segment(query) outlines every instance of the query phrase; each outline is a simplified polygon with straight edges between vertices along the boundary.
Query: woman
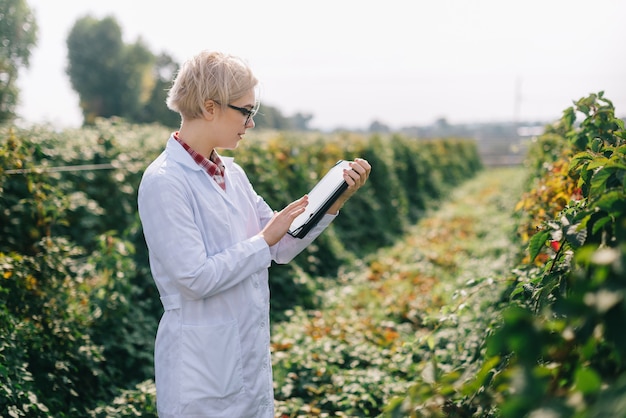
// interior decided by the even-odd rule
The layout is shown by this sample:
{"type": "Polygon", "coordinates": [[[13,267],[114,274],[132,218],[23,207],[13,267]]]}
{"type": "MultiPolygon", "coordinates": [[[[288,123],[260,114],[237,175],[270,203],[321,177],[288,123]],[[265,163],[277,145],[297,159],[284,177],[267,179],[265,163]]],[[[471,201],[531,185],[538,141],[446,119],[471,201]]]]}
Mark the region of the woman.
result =
{"type": "Polygon", "coordinates": [[[365,160],[355,159],[343,175],[349,187],[304,239],[295,238],[286,233],[293,220],[307,208],[307,195],[275,213],[254,190],[241,167],[230,158],[219,156],[217,149],[234,149],[254,123],[253,118],[258,107],[256,92],[257,80],[250,69],[241,59],[221,53],[204,51],[185,62],[176,77],[167,99],[167,106],[181,115],[180,129],[171,135],[163,152],[147,169],[141,181],[138,197],[139,212],[149,252],[151,270],[165,310],[159,324],[155,345],[155,366],[158,414],[162,418],[185,417],[274,417],[273,392],[270,351],[268,268],[271,262],[287,263],[316,238],[332,221],[345,201],[367,181],[371,168],[365,160]]]}

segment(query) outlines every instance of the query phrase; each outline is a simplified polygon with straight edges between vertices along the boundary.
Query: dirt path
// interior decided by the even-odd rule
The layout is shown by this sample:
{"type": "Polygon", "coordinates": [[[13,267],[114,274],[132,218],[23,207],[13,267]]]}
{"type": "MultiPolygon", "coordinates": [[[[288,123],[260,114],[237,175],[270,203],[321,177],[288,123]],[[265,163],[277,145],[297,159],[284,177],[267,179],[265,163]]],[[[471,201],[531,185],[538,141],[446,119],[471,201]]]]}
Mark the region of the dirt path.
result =
{"type": "Polygon", "coordinates": [[[512,268],[519,244],[513,243],[513,209],[521,193],[524,172],[522,168],[487,169],[454,191],[444,203],[409,230],[405,238],[392,248],[383,249],[360,265],[350,266],[322,296],[323,305],[318,311],[308,312],[296,310],[290,314],[290,321],[277,326],[272,337],[278,417],[321,416],[378,416],[393,396],[401,396],[415,383],[424,390],[424,408],[435,407],[440,400],[430,394],[429,386],[462,381],[476,373],[478,365],[473,361],[479,356],[485,333],[498,318],[497,302],[501,297],[505,280],[512,268]]]}

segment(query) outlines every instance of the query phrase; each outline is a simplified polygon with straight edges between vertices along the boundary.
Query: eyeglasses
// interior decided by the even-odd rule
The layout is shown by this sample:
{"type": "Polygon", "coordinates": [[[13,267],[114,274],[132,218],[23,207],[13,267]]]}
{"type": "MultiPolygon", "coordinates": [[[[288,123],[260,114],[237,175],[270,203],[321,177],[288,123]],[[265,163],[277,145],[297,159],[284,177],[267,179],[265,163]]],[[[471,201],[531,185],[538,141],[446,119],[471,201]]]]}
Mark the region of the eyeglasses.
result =
{"type": "Polygon", "coordinates": [[[259,109],[260,104],[258,101],[252,109],[251,109],[239,107],[229,104],[227,106],[232,109],[239,111],[242,115],[246,117],[245,121],[244,126],[248,125],[249,121],[256,115],[259,109]]]}

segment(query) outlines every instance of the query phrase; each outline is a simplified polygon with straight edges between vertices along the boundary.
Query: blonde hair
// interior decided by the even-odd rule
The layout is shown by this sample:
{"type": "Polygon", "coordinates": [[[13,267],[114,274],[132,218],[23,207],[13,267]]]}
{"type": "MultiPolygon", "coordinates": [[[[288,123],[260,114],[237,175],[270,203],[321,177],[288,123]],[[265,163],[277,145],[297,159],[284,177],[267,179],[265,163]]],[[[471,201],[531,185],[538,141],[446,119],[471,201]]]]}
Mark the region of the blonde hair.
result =
{"type": "Polygon", "coordinates": [[[207,100],[213,100],[219,103],[224,108],[230,103],[242,97],[257,86],[258,82],[247,63],[235,56],[218,52],[203,51],[183,63],[174,80],[166,101],[168,108],[179,113],[183,119],[196,119],[201,117],[207,100]]]}

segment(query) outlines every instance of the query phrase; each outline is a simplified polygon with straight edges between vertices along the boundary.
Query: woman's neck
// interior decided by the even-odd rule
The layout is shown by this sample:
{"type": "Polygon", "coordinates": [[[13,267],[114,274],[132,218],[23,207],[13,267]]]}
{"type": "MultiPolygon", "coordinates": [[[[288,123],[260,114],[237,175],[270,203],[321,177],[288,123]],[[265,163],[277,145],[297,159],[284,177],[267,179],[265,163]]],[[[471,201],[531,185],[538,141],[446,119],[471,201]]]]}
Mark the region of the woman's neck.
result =
{"type": "Polygon", "coordinates": [[[208,159],[215,147],[207,134],[208,130],[205,121],[201,119],[196,119],[189,121],[184,121],[181,125],[179,131],[179,138],[191,147],[195,151],[208,159]]]}

